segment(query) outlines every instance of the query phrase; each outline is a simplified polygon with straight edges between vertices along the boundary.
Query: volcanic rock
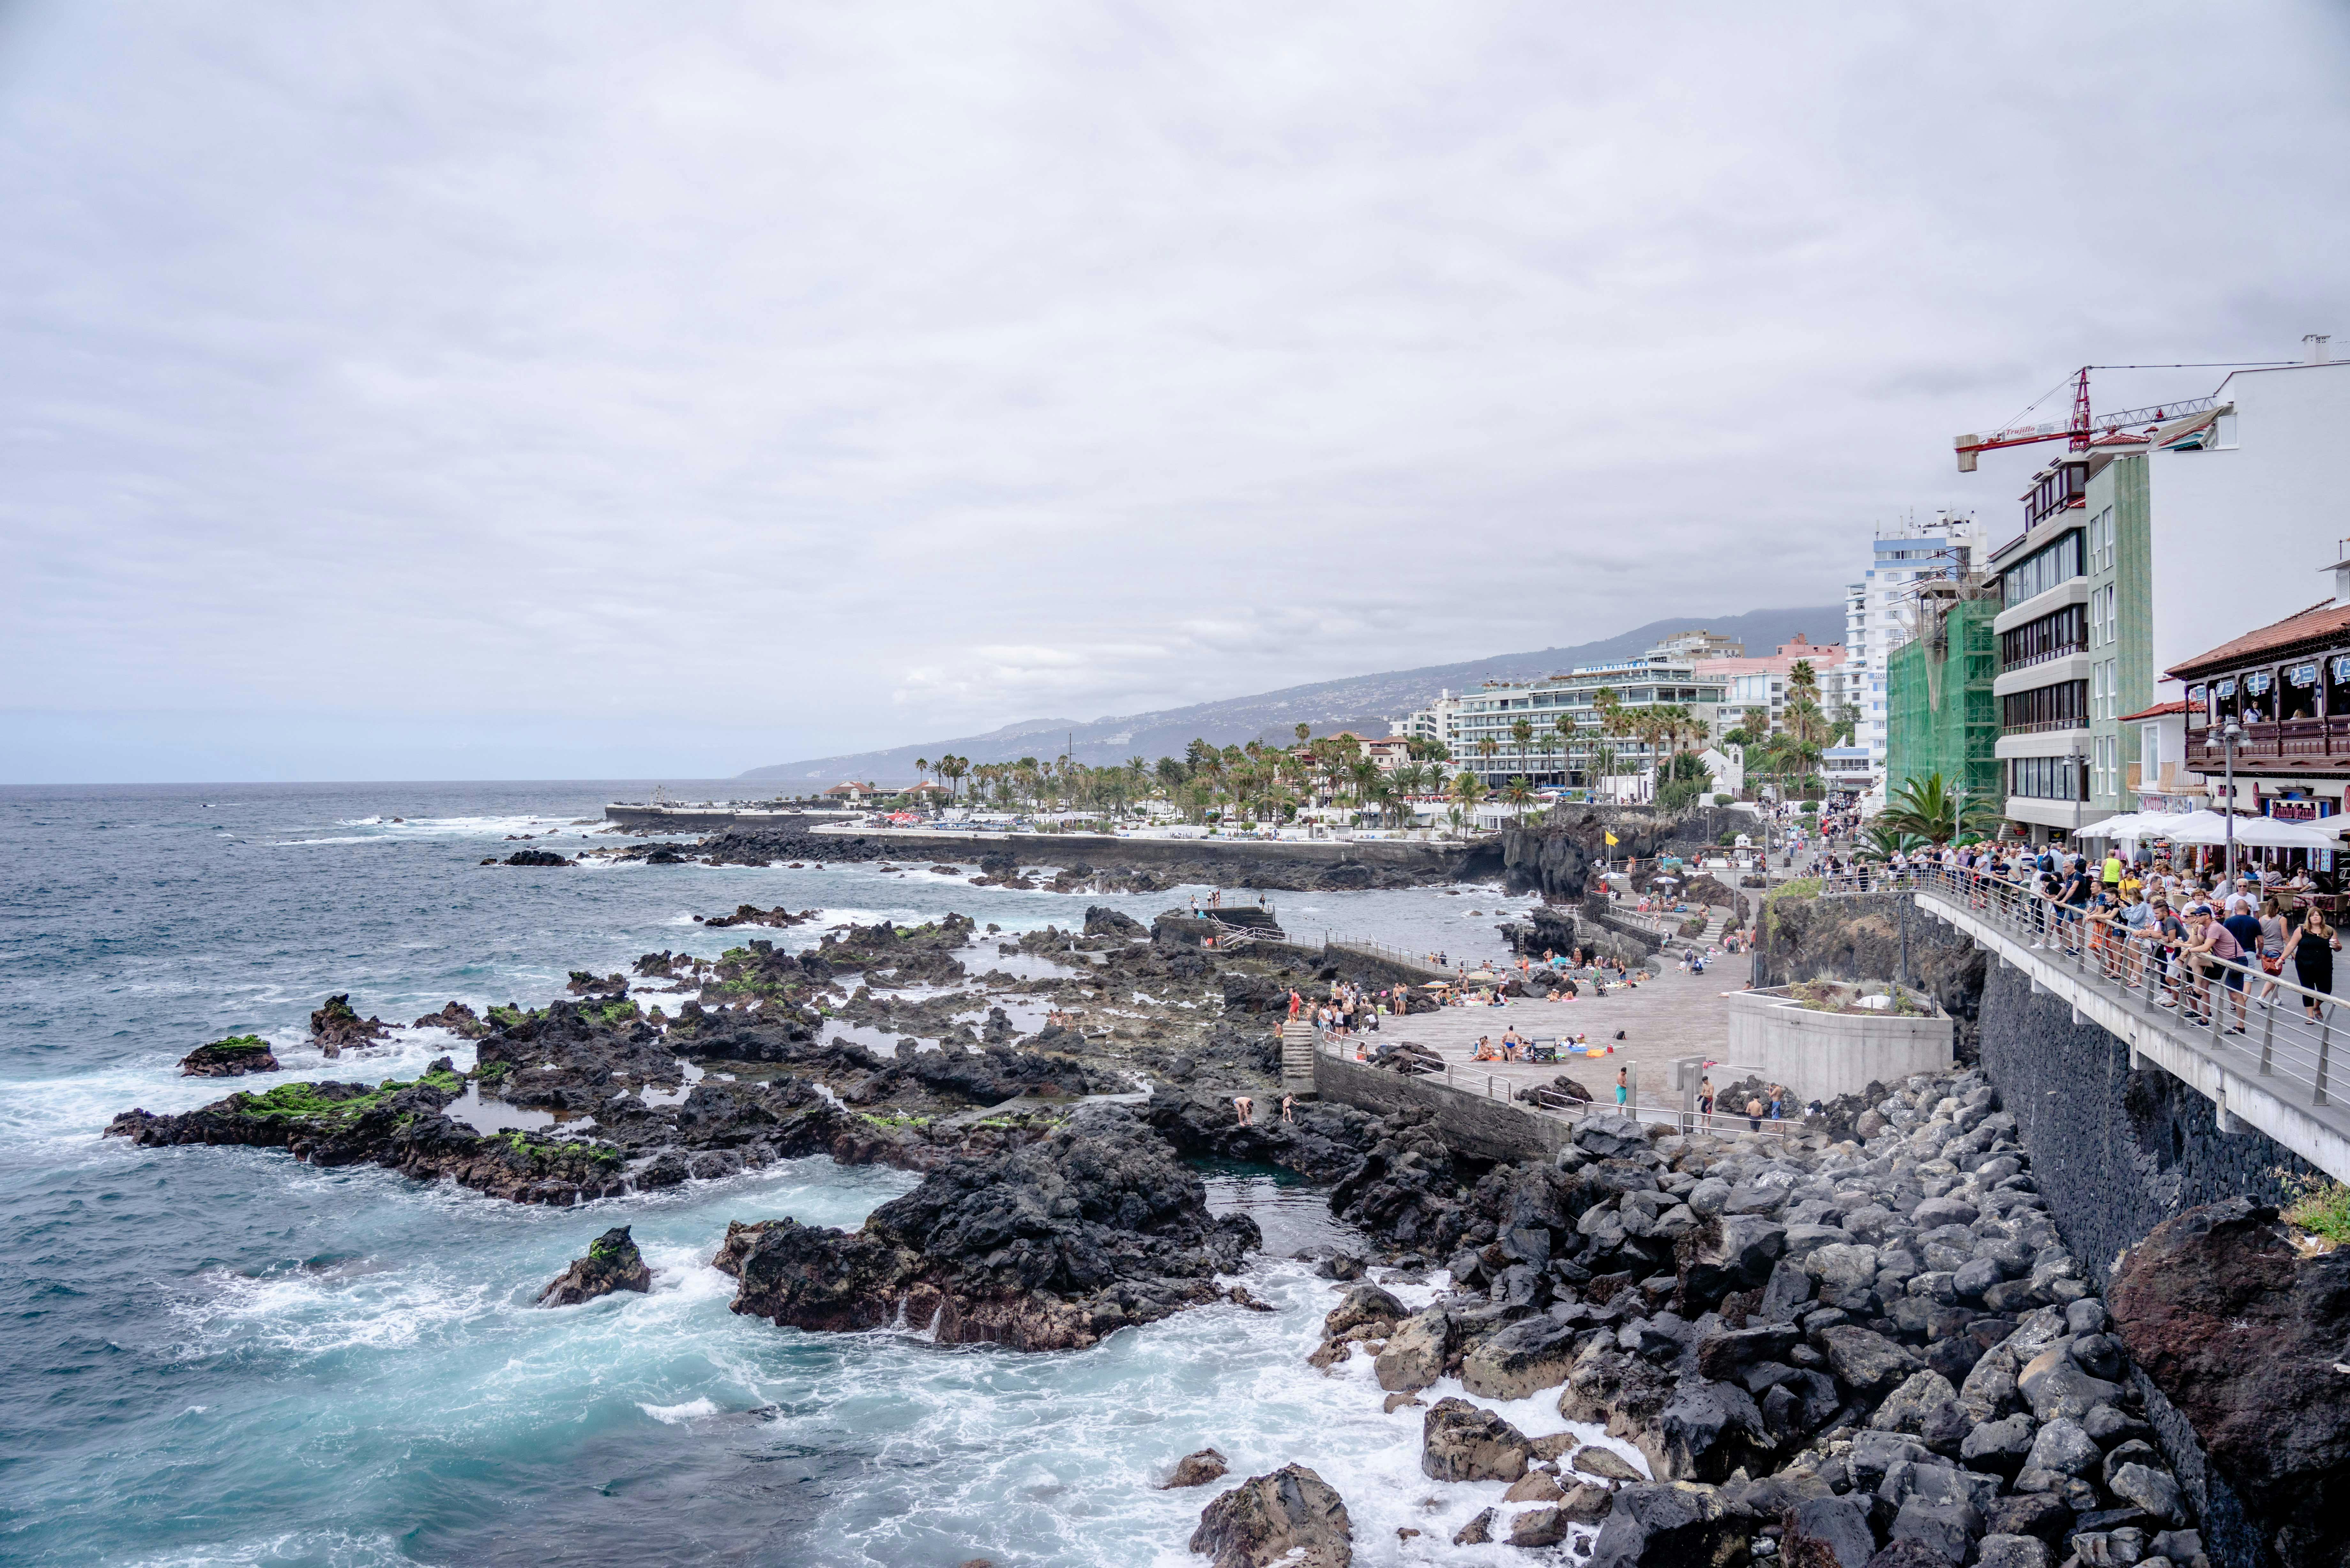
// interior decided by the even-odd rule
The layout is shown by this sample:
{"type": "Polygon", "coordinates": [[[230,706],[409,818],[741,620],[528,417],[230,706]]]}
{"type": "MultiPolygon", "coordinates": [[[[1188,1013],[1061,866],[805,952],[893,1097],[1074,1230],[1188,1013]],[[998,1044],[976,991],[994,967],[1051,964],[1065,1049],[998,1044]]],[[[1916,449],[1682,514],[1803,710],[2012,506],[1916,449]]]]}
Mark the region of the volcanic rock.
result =
{"type": "Polygon", "coordinates": [[[283,1070],[265,1041],[255,1035],[236,1035],[200,1046],[184,1056],[179,1064],[182,1075],[226,1076],[283,1070]]]}
{"type": "Polygon", "coordinates": [[[1347,1568],[1351,1562],[1351,1521],[1340,1495],[1310,1469],[1293,1463],[1269,1474],[1254,1477],[1211,1501],[1189,1542],[1191,1551],[1210,1555],[1212,1568],[1260,1568],[1278,1561],[1295,1568],[1347,1568]]]}
{"type": "Polygon", "coordinates": [[[378,1018],[360,1019],[349,1004],[348,992],[329,996],[324,1004],[310,1015],[310,1033],[327,1057],[338,1057],[343,1048],[366,1045],[389,1037],[390,1028],[378,1018]]]}
{"type": "Polygon", "coordinates": [[[1531,1456],[1530,1445],[1523,1433],[1498,1415],[1462,1399],[1447,1397],[1430,1408],[1423,1419],[1422,1473],[1440,1480],[1515,1480],[1523,1475],[1531,1456]]]}
{"type": "Polygon", "coordinates": [[[1186,1456],[1178,1461],[1172,1476],[1160,1490],[1176,1490],[1208,1484],[1222,1477],[1228,1471],[1228,1462],[1219,1450],[1208,1448],[1186,1456]]]}
{"type": "Polygon", "coordinates": [[[622,1290],[649,1293],[652,1277],[632,1240],[629,1226],[610,1229],[591,1243],[587,1255],[573,1262],[567,1270],[543,1289],[536,1299],[539,1305],[556,1307],[576,1304],[622,1290]]]}
{"type": "Polygon", "coordinates": [[[731,1226],[716,1263],[741,1282],[733,1310],[813,1331],[853,1331],[899,1323],[930,1327],[939,1344],[993,1342],[1024,1350],[1080,1348],[1122,1327],[1226,1297],[1212,1276],[1238,1270],[1245,1251],[1261,1244],[1253,1222],[1241,1215],[1209,1216],[1202,1184],[1169,1147],[1119,1106],[1084,1106],[1062,1131],[1035,1144],[985,1158],[959,1158],[939,1168],[915,1190],[880,1207],[856,1233],[806,1226],[789,1220],[731,1226]]]}

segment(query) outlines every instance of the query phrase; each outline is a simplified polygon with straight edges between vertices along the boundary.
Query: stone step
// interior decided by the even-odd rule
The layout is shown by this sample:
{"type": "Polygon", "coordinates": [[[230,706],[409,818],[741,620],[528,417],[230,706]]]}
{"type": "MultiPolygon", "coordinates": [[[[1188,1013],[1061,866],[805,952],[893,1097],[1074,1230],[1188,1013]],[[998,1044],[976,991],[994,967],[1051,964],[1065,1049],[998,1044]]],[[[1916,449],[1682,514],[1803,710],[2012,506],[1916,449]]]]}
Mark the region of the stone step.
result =
{"type": "Polygon", "coordinates": [[[1291,1020],[1284,1023],[1281,1030],[1283,1085],[1285,1093],[1305,1096],[1313,1093],[1314,1064],[1316,1044],[1315,1029],[1309,1021],[1291,1020]]]}

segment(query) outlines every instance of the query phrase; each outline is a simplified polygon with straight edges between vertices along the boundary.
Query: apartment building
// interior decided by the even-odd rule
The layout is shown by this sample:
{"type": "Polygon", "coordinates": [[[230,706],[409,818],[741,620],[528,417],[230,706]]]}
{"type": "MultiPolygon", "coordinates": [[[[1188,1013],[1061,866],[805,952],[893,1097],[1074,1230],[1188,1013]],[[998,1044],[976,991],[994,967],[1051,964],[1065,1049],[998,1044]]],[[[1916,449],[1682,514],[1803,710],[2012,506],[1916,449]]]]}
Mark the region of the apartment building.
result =
{"type": "Polygon", "coordinates": [[[1840,700],[1856,712],[1853,745],[1866,750],[1869,774],[1881,780],[1886,776],[1889,743],[1887,684],[1891,655],[1916,635],[1916,597],[1921,583],[1964,576],[1980,568],[1987,541],[1987,531],[1969,514],[1945,512],[1930,521],[1911,520],[1876,535],[1868,568],[1846,591],[1846,658],[1840,669],[1840,700]]]}
{"type": "Polygon", "coordinates": [[[2147,762],[2162,746],[2161,722],[2179,722],[2157,697],[2156,671],[2202,668],[2247,625],[2270,624],[2300,579],[2315,597],[2333,585],[2310,580],[2345,553],[2338,453],[2350,448],[2350,367],[2325,358],[2324,339],[2314,339],[2305,363],[2232,372],[2198,411],[2143,431],[2109,433],[2038,470],[2022,497],[2024,531],[1992,554],[2000,591],[1997,757],[2002,769],[2007,815],[2018,833],[2038,841],[2066,836],[2140,805],[2140,793],[2162,793],[2147,762]]]}
{"type": "Polygon", "coordinates": [[[1813,644],[1801,631],[1770,655],[1747,657],[1742,654],[1699,659],[1691,668],[1698,680],[1723,687],[1722,706],[1733,721],[1758,708],[1768,713],[1768,728],[1775,733],[1782,727],[1789,677],[1797,662],[1809,662],[1820,684],[1820,706],[1832,720],[1841,705],[1846,649],[1839,644],[1813,644]]]}
{"type": "Polygon", "coordinates": [[[1603,736],[1597,694],[1606,690],[1627,713],[1664,706],[1683,706],[1715,736],[1723,726],[1722,682],[1699,675],[1696,661],[1659,650],[1531,682],[1493,684],[1462,695],[1452,753],[1454,764],[1496,784],[1521,774],[1538,784],[1584,787],[1595,785],[1603,751],[1613,755],[1608,776],[1646,774],[1659,761],[1656,748],[1632,736],[1603,736]],[[1530,738],[1521,742],[1515,728],[1522,720],[1530,726],[1530,738]]]}

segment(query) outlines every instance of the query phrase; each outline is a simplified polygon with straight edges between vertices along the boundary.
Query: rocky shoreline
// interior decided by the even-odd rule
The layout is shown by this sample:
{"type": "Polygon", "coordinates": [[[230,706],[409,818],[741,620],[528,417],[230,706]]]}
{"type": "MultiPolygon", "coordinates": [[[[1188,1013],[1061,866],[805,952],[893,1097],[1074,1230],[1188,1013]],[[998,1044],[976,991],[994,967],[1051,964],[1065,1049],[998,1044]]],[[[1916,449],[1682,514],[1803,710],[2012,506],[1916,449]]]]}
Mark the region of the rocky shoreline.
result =
{"type": "MultiPolygon", "coordinates": [[[[1024,1352],[1069,1350],[1211,1302],[1253,1305],[1244,1275],[1263,1240],[1248,1220],[1211,1215],[1193,1160],[1274,1165],[1326,1186],[1330,1210],[1370,1241],[1370,1256],[1322,1258],[1334,1296],[1311,1365],[1365,1366],[1388,1412],[1417,1410],[1429,1482],[1507,1486],[1453,1540],[1626,1564],[2200,1568],[2209,1562],[2174,1436],[2183,1417],[2243,1498],[2276,1568],[2339,1561],[2345,1535],[2328,1502],[2350,1483],[2350,1394],[2336,1394],[2350,1268],[2251,1204],[2193,1212],[2158,1231],[2116,1270],[2108,1303],[2057,1233],[2012,1113],[1979,1068],[1847,1098],[1783,1139],[1735,1129],[1694,1137],[1608,1116],[1587,1117],[1555,1162],[1499,1165],[1451,1150],[1422,1115],[1304,1104],[1294,1121],[1236,1125],[1229,1096],[1274,1091],[1282,1004],[1291,986],[1317,1000],[1344,971],[1287,953],[1209,953],[1097,907],[1079,928],[1008,938],[957,915],[915,928],[841,926],[795,951],[757,938],[714,959],[650,952],[623,975],[581,971],[545,1007],[446,1008],[417,1021],[475,1039],[470,1071],[444,1057],[412,1081],[276,1083],[169,1117],[126,1110],[106,1131],[148,1147],[203,1143],[278,1148],[317,1164],[370,1163],[517,1201],[560,1205],[654,1189],[805,1156],[902,1167],[923,1179],[850,1231],[753,1215],[732,1222],[712,1262],[735,1280],[734,1312],[810,1332],[900,1331],[1024,1352]],[[1533,1397],[1621,1446],[1529,1436],[1489,1407],[1533,1397]],[[488,1106],[547,1117],[530,1131],[477,1131],[488,1106]]],[[[1300,1464],[1219,1484],[1191,1543],[1219,1564],[1351,1562],[1348,1480],[1300,1464]]],[[[541,1293],[550,1306],[644,1287],[650,1277],[621,1227],[541,1293]]],[[[364,1056],[393,1031],[335,996],[312,1017],[320,1053],[364,1056]]],[[[245,1036],[192,1053],[191,1070],[261,1070],[245,1036]]],[[[798,917],[745,907],[728,920],[789,925],[798,917]]],[[[1216,1481],[1222,1456],[1191,1456],[1191,1478],[1216,1481]]],[[[1370,1397],[1352,1372],[1332,1397],[1370,1397]]]]}

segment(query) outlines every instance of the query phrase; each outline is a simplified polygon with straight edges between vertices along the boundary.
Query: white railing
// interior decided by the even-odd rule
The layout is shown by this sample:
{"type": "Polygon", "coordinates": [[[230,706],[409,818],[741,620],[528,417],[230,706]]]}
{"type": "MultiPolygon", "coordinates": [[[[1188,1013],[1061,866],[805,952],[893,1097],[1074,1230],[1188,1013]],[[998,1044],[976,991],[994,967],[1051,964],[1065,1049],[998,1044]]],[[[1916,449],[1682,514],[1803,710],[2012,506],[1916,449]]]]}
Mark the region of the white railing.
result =
{"type": "Polygon", "coordinates": [[[2249,1075],[2282,1081],[2309,1107],[2329,1106],[2335,1087],[2338,1003],[2334,996],[2248,964],[2185,950],[2149,925],[2139,935],[2116,919],[2090,919],[2087,911],[2060,903],[2035,888],[1957,867],[1927,867],[1893,871],[1880,867],[1824,878],[1824,895],[1903,891],[1948,902],[2043,954],[2045,961],[2197,1051],[2249,1075]]]}

